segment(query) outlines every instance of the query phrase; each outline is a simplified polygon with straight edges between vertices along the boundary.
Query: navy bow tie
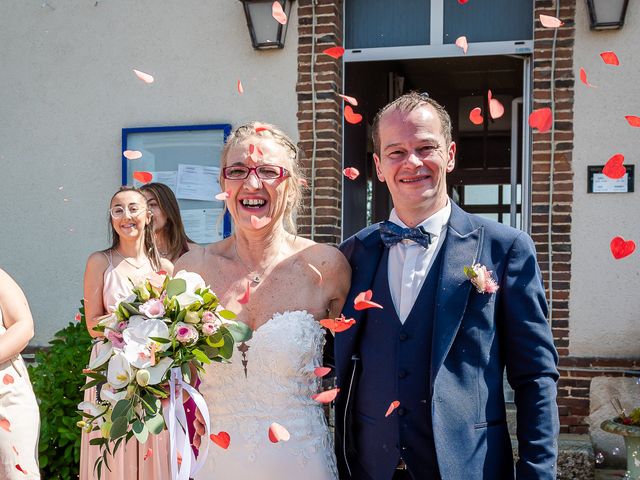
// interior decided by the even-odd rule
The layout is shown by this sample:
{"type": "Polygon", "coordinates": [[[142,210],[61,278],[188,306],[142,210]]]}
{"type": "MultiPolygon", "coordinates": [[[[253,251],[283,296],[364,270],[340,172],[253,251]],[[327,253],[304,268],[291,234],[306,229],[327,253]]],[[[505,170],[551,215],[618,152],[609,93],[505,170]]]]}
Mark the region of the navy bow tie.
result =
{"type": "Polygon", "coordinates": [[[404,228],[390,221],[385,221],[381,223],[380,228],[381,239],[386,247],[390,247],[405,239],[414,241],[427,249],[431,242],[431,234],[429,233],[421,226],[417,228],[404,228]]]}

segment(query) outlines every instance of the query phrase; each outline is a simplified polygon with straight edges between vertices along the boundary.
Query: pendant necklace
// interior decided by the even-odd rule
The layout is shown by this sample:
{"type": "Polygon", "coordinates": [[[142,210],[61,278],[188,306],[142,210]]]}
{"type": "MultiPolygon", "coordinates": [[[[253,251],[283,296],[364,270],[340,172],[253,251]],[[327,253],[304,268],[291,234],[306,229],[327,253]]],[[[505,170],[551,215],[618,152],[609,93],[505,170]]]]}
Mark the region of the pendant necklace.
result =
{"type": "Polygon", "coordinates": [[[247,271],[247,275],[251,282],[257,285],[263,280],[263,277],[268,269],[270,268],[278,257],[276,254],[274,257],[264,269],[259,274],[257,271],[253,270],[246,265],[239,255],[238,252],[236,243],[234,241],[234,248],[235,256],[244,267],[247,271]]]}

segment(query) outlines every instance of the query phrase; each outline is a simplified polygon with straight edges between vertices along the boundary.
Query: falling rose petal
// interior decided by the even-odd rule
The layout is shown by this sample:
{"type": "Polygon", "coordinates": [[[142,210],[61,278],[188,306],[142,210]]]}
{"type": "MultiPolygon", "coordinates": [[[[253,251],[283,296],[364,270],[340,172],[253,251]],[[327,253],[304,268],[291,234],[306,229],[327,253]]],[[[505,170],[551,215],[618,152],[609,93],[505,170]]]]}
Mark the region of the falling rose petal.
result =
{"type": "Polygon", "coordinates": [[[255,150],[255,145],[251,144],[249,146],[249,155],[253,155],[253,154],[255,150]]]}
{"type": "Polygon", "coordinates": [[[272,218],[267,216],[261,217],[262,218],[252,215],[251,216],[251,223],[253,227],[257,229],[261,229],[271,222],[272,218]]]}
{"type": "Polygon", "coordinates": [[[82,318],[81,314],[79,312],[75,314],[74,319],[78,322],[80,322],[82,318]]]}
{"type": "Polygon", "coordinates": [[[95,373],[95,371],[94,370],[89,368],[84,368],[86,369],[82,369],[82,373],[86,375],[87,374],[91,373],[95,373]]]}
{"type": "Polygon", "coordinates": [[[640,127],[640,117],[631,115],[626,115],[625,118],[631,127],[640,127]]]}
{"type": "Polygon", "coordinates": [[[344,48],[340,46],[335,46],[337,47],[331,47],[326,49],[321,52],[325,54],[326,54],[332,57],[332,58],[339,59],[344,54],[345,50],[344,48]]]}
{"type": "Polygon", "coordinates": [[[142,152],[135,150],[126,150],[123,152],[123,156],[129,160],[135,160],[140,158],[143,156],[142,152]]]}
{"type": "Polygon", "coordinates": [[[226,450],[229,446],[230,442],[230,434],[224,431],[222,431],[217,434],[211,434],[210,437],[211,441],[212,441],[217,445],[222,448],[226,450]]]}
{"type": "Polygon", "coordinates": [[[358,106],[358,101],[353,97],[341,94],[338,94],[339,98],[340,97],[347,102],[354,106],[358,106]]]}
{"type": "Polygon", "coordinates": [[[254,129],[256,133],[258,133],[264,131],[268,131],[269,129],[268,127],[263,125],[259,123],[256,123],[254,129]]]}
{"type": "Polygon", "coordinates": [[[461,36],[456,39],[455,44],[457,46],[462,49],[463,53],[466,54],[468,49],[468,44],[466,36],[461,36]]]}
{"type": "Polygon", "coordinates": [[[8,432],[11,432],[11,423],[6,419],[0,419],[0,428],[1,428],[8,432]]]}
{"type": "Polygon", "coordinates": [[[272,15],[275,20],[279,23],[283,25],[287,24],[287,17],[285,13],[282,8],[282,6],[279,1],[278,2],[277,0],[273,2],[272,7],[272,15]]]}
{"type": "Polygon", "coordinates": [[[299,184],[304,187],[308,187],[308,181],[306,179],[302,178],[299,179],[299,184]]]}
{"type": "Polygon", "coordinates": [[[13,376],[9,374],[5,374],[3,378],[3,384],[6,385],[13,384],[14,382],[14,378],[13,376]]]}
{"type": "Polygon", "coordinates": [[[539,19],[543,27],[550,28],[557,28],[563,25],[564,23],[557,18],[556,17],[540,14],[539,19]]]}
{"type": "Polygon", "coordinates": [[[553,122],[552,110],[548,107],[544,107],[546,108],[537,109],[532,112],[529,117],[529,124],[531,128],[537,128],[540,133],[543,133],[551,129],[553,122]]]}
{"type": "Polygon", "coordinates": [[[466,4],[469,0],[458,0],[458,2],[461,6],[462,5],[466,4]]]}
{"type": "Polygon", "coordinates": [[[261,149],[259,148],[261,147],[256,146],[256,150],[259,156],[263,156],[263,153],[261,149]]]}
{"type": "Polygon", "coordinates": [[[348,178],[351,180],[355,180],[359,175],[360,173],[358,169],[352,167],[348,167],[343,170],[343,174],[348,178]]]}
{"type": "Polygon", "coordinates": [[[224,201],[228,199],[230,195],[230,190],[224,192],[222,192],[216,195],[215,194],[215,199],[220,201],[224,201]]]}
{"type": "Polygon", "coordinates": [[[16,469],[25,475],[29,474],[28,473],[27,471],[22,468],[19,464],[16,464],[15,467],[16,469]]]}
{"type": "Polygon", "coordinates": [[[335,389],[328,390],[311,396],[312,399],[320,403],[329,403],[333,401],[336,397],[340,389],[341,388],[333,388],[335,389]]]}
{"type": "Polygon", "coordinates": [[[619,66],[619,60],[616,54],[612,51],[605,51],[600,54],[600,55],[603,60],[605,64],[616,66],[619,66]]]}
{"type": "Polygon", "coordinates": [[[329,367],[316,367],[314,370],[315,377],[316,376],[320,378],[321,378],[325,376],[330,373],[332,369],[329,367]]]}
{"type": "Polygon", "coordinates": [[[319,321],[322,326],[335,333],[339,333],[344,331],[352,327],[356,322],[354,318],[346,319],[344,315],[339,316],[341,317],[323,319],[319,321]]]}
{"type": "Polygon", "coordinates": [[[269,439],[272,443],[285,442],[290,439],[290,434],[286,428],[279,424],[273,421],[269,428],[268,435],[269,439]]]}
{"type": "Polygon", "coordinates": [[[182,464],[182,456],[180,452],[177,452],[177,462],[179,466],[182,464]]]}
{"type": "Polygon", "coordinates": [[[249,300],[250,296],[250,284],[248,281],[247,284],[244,294],[236,300],[241,304],[247,304],[249,300]]]}
{"type": "Polygon", "coordinates": [[[244,89],[241,80],[238,80],[237,83],[237,90],[239,94],[243,94],[244,93],[244,89]]]}
{"type": "Polygon", "coordinates": [[[471,110],[471,111],[469,115],[469,118],[471,122],[475,125],[480,125],[482,124],[484,120],[482,115],[482,111],[480,107],[476,107],[471,110]]]}
{"type": "Polygon", "coordinates": [[[617,236],[611,240],[610,245],[611,252],[615,259],[621,259],[632,254],[635,250],[636,246],[635,242],[633,240],[625,241],[623,237],[617,236]]]}
{"type": "Polygon", "coordinates": [[[624,156],[621,154],[615,154],[609,159],[603,168],[602,173],[606,176],[613,179],[618,179],[623,177],[626,172],[626,168],[623,164],[624,160],[624,156]]]}
{"type": "Polygon", "coordinates": [[[154,82],[154,77],[151,75],[141,71],[134,69],[133,70],[133,71],[137,77],[145,83],[150,84],[154,82]]]}
{"type": "Polygon", "coordinates": [[[359,294],[354,300],[354,306],[355,310],[362,310],[370,308],[384,308],[380,304],[370,301],[372,297],[372,290],[368,290],[359,294]]]}
{"type": "Polygon", "coordinates": [[[585,68],[580,68],[579,75],[581,82],[587,86],[593,88],[597,88],[596,86],[589,83],[587,79],[587,75],[585,70],[583,69],[585,68]]]}
{"type": "Polygon", "coordinates": [[[504,115],[504,107],[497,99],[493,98],[491,90],[488,90],[489,113],[492,119],[498,119],[504,115]]]}
{"type": "Polygon", "coordinates": [[[321,285],[323,281],[323,277],[321,273],[314,265],[310,264],[307,265],[319,276],[319,282],[321,285]]]}
{"type": "Polygon", "coordinates": [[[149,458],[152,457],[153,453],[153,449],[152,448],[148,448],[143,458],[144,462],[145,461],[149,458]]]}
{"type": "Polygon", "coordinates": [[[153,177],[152,173],[144,171],[137,171],[133,172],[133,178],[137,180],[142,183],[148,183],[152,181],[153,177]]]}
{"type": "Polygon", "coordinates": [[[390,404],[385,415],[385,417],[389,417],[394,410],[399,407],[400,403],[397,399],[390,404]]]}
{"type": "Polygon", "coordinates": [[[363,118],[361,114],[355,113],[351,107],[351,106],[347,105],[344,109],[344,117],[347,122],[351,124],[357,124],[361,122],[363,118]]]}

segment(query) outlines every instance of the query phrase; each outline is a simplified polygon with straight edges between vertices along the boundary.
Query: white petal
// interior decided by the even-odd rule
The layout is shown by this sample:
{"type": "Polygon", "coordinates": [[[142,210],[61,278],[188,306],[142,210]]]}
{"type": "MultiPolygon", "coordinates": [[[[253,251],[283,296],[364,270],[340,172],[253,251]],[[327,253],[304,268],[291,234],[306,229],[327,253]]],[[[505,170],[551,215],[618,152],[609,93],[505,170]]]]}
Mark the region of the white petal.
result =
{"type": "Polygon", "coordinates": [[[112,344],[109,342],[97,344],[96,349],[96,356],[88,365],[89,369],[94,370],[102,365],[108,361],[114,352],[112,344]]]}
{"type": "Polygon", "coordinates": [[[125,387],[131,382],[131,368],[129,363],[124,355],[118,352],[117,354],[113,355],[109,361],[107,373],[107,379],[108,381],[114,389],[120,389],[125,387]]]}
{"type": "Polygon", "coordinates": [[[172,359],[164,356],[155,366],[146,368],[150,374],[150,379],[148,383],[150,385],[155,385],[161,382],[166,372],[172,364],[172,359]]]}

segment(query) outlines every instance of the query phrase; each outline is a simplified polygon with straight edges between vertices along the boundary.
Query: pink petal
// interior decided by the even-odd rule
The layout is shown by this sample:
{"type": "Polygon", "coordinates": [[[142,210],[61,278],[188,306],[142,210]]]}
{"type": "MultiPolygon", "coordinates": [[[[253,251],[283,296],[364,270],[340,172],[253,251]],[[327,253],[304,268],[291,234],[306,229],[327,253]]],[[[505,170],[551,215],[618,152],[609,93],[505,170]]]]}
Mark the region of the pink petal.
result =
{"type": "Polygon", "coordinates": [[[370,308],[384,308],[379,304],[371,301],[372,295],[372,290],[368,290],[359,294],[358,294],[354,300],[354,306],[355,310],[362,310],[370,308]]]}
{"type": "Polygon", "coordinates": [[[504,107],[498,100],[493,98],[491,90],[488,90],[489,109],[489,113],[492,119],[498,119],[504,115],[504,107]]]}
{"type": "Polygon", "coordinates": [[[308,187],[308,181],[306,179],[302,178],[299,179],[299,184],[303,186],[304,187],[308,187]]]}
{"type": "Polygon", "coordinates": [[[310,264],[307,265],[319,276],[319,282],[321,285],[323,281],[323,277],[321,273],[314,265],[310,264]]]}
{"type": "Polygon", "coordinates": [[[616,66],[619,66],[619,60],[616,54],[612,51],[605,51],[600,54],[600,55],[603,60],[605,64],[616,66]]]}
{"type": "Polygon", "coordinates": [[[273,2],[272,7],[272,15],[275,20],[279,23],[283,25],[287,24],[287,17],[285,13],[282,8],[282,6],[279,1],[278,2],[277,0],[273,2]]]}
{"type": "Polygon", "coordinates": [[[267,216],[262,217],[260,218],[256,216],[252,215],[251,216],[251,222],[252,226],[256,229],[260,229],[264,227],[271,222],[272,218],[267,216]]]}
{"type": "Polygon", "coordinates": [[[123,152],[123,156],[129,160],[135,160],[140,158],[143,156],[142,152],[135,150],[126,150],[123,152]]]}
{"type": "Polygon", "coordinates": [[[11,425],[8,419],[0,419],[0,428],[1,428],[8,432],[11,432],[11,425]]]}
{"type": "Polygon", "coordinates": [[[631,127],[640,127],[640,117],[631,115],[626,115],[625,118],[631,127]]]}
{"type": "Polygon", "coordinates": [[[557,28],[563,25],[564,23],[557,18],[556,17],[540,14],[539,19],[543,27],[550,28],[557,28]]]}
{"type": "Polygon", "coordinates": [[[466,36],[461,36],[456,39],[455,44],[457,46],[462,49],[464,54],[466,54],[468,49],[468,44],[466,36]]]}
{"type": "Polygon", "coordinates": [[[246,290],[245,291],[243,295],[236,300],[241,304],[246,304],[249,302],[250,294],[250,282],[247,282],[246,290]]]}
{"type": "Polygon", "coordinates": [[[597,87],[589,83],[587,79],[587,75],[585,70],[583,69],[585,68],[580,68],[579,75],[580,79],[582,82],[584,84],[589,87],[596,88],[598,88],[597,87]]]}
{"type": "Polygon", "coordinates": [[[151,75],[135,69],[133,69],[133,71],[137,77],[145,83],[150,84],[154,82],[154,77],[151,75]]]}
{"type": "Polygon", "coordinates": [[[133,178],[137,180],[142,183],[148,183],[152,181],[153,177],[152,173],[144,171],[137,171],[133,172],[133,178]]]}
{"type": "Polygon", "coordinates": [[[228,199],[230,195],[231,190],[227,190],[229,191],[222,192],[216,195],[215,194],[215,199],[222,201],[224,201],[228,199]]]}
{"type": "Polygon", "coordinates": [[[475,125],[480,125],[482,124],[484,120],[482,115],[482,111],[480,107],[476,107],[470,111],[469,117],[470,121],[475,125]]]}
{"type": "Polygon", "coordinates": [[[353,167],[348,167],[343,170],[343,174],[348,178],[351,180],[355,180],[359,175],[360,174],[359,170],[353,167]]]}
{"type": "Polygon", "coordinates": [[[286,428],[279,424],[273,421],[269,428],[268,434],[269,440],[273,443],[277,443],[281,441],[285,442],[290,439],[290,434],[286,428]]]}
{"type": "Polygon", "coordinates": [[[13,376],[9,374],[5,374],[3,378],[3,384],[6,385],[13,384],[14,382],[14,378],[13,376]]]}
{"type": "Polygon", "coordinates": [[[145,461],[153,455],[153,450],[152,448],[148,448],[144,456],[143,460],[145,461]]]}
{"type": "Polygon", "coordinates": [[[316,367],[314,370],[315,377],[316,376],[320,378],[321,378],[325,376],[330,373],[332,369],[329,367],[316,367]]]}
{"type": "Polygon", "coordinates": [[[240,80],[238,80],[237,83],[237,90],[239,94],[243,94],[244,93],[244,89],[242,84],[240,80]]]}
{"type": "Polygon", "coordinates": [[[80,312],[76,313],[74,319],[76,320],[74,321],[80,322],[82,319],[82,317],[80,313],[78,313],[80,312]]]}
{"type": "Polygon", "coordinates": [[[338,96],[345,100],[347,102],[354,106],[356,106],[358,105],[358,101],[353,97],[341,94],[338,94],[338,96]]]}
{"type": "Polygon", "coordinates": [[[394,410],[399,407],[400,403],[398,400],[394,400],[396,401],[391,402],[385,415],[385,417],[389,417],[394,410]]]}
{"type": "Polygon", "coordinates": [[[347,122],[351,124],[357,124],[361,122],[363,118],[361,114],[355,113],[351,107],[351,106],[347,105],[344,109],[344,117],[347,122]]]}
{"type": "Polygon", "coordinates": [[[326,49],[321,52],[325,54],[326,54],[336,59],[340,58],[344,54],[345,50],[344,48],[340,46],[335,46],[337,47],[331,47],[326,49]]]}
{"type": "Polygon", "coordinates": [[[335,387],[334,389],[328,390],[311,396],[312,399],[318,402],[323,403],[329,403],[333,401],[336,397],[340,389],[335,387]]]}

